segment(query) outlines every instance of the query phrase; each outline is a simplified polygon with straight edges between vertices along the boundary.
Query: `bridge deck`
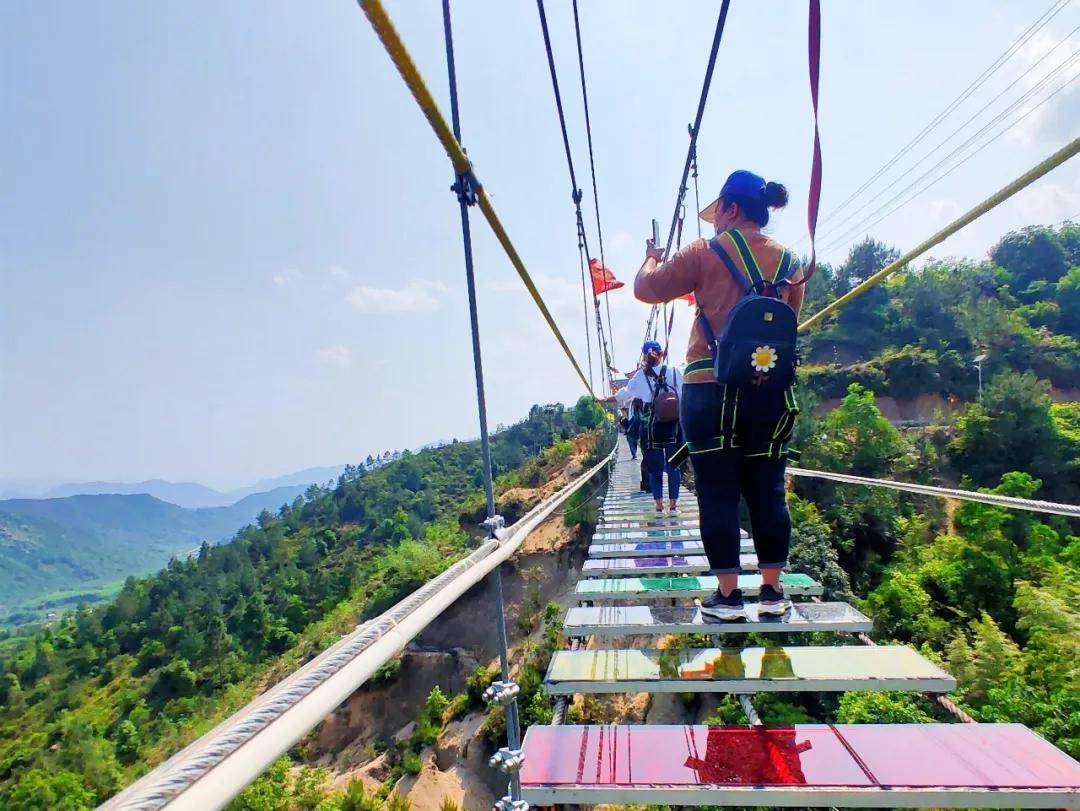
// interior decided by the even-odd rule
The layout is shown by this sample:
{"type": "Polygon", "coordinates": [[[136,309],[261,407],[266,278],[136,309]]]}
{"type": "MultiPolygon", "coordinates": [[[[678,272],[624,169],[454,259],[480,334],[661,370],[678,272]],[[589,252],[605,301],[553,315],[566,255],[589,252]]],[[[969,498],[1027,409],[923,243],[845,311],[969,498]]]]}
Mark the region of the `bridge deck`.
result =
{"type": "Polygon", "coordinates": [[[908,808],[1080,808],[1080,765],[1023,726],[1015,724],[863,724],[855,725],[802,725],[780,728],[630,725],[618,726],[533,726],[527,731],[524,744],[527,754],[521,777],[524,798],[535,805],[568,804],[657,804],[689,806],[908,808]]]}

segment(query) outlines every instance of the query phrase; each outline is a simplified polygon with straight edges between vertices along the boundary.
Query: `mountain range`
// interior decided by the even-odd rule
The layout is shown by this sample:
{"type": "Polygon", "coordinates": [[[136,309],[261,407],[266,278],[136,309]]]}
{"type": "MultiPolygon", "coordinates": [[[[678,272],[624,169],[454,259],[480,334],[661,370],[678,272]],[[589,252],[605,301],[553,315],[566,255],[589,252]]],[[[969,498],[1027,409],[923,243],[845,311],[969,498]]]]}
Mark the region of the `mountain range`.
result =
{"type": "Polygon", "coordinates": [[[342,467],[319,467],[261,481],[226,494],[196,483],[177,483],[155,480],[133,484],[104,482],[59,485],[48,491],[53,497],[0,500],[0,623],[17,623],[34,619],[51,609],[91,600],[115,591],[126,577],[156,571],[173,557],[196,553],[202,542],[218,543],[231,537],[265,510],[276,511],[303,493],[313,483],[325,483],[340,474],[342,467]]]}
{"type": "Polygon", "coordinates": [[[53,479],[0,479],[0,499],[28,498],[41,499],[64,498],[70,496],[116,494],[120,495],[145,494],[181,507],[192,508],[229,506],[248,496],[281,488],[317,483],[322,484],[339,476],[344,465],[309,468],[280,476],[263,479],[248,486],[228,491],[221,491],[196,482],[173,482],[161,479],[155,479],[132,483],[103,481],[60,483],[53,479]]]}

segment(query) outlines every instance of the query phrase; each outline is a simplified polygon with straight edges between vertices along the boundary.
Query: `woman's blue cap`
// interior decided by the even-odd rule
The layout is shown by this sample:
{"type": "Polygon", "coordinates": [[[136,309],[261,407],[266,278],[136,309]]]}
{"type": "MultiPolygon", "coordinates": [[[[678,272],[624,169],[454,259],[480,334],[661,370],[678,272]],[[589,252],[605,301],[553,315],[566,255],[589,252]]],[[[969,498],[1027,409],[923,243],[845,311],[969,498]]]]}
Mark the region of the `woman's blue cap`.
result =
{"type": "Polygon", "coordinates": [[[752,199],[764,199],[766,190],[766,181],[761,176],[746,170],[737,170],[728,177],[721,192],[721,197],[729,199],[735,197],[740,197],[752,199]]]}
{"type": "Polygon", "coordinates": [[[662,348],[659,342],[650,340],[645,342],[642,347],[642,354],[646,354],[653,350],[658,353],[662,352],[662,348]]]}

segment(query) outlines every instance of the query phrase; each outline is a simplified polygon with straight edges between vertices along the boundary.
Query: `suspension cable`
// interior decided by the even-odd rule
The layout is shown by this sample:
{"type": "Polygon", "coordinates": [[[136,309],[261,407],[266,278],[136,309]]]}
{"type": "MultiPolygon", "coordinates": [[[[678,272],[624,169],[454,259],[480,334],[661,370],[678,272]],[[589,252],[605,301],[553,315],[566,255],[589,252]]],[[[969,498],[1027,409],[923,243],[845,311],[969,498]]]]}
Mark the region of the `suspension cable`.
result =
{"type": "MultiPolygon", "coordinates": [[[[696,226],[698,240],[702,238],[701,219],[699,215],[701,210],[699,194],[699,181],[698,155],[695,142],[693,149],[692,160],[692,175],[694,190],[695,205],[694,209],[695,213],[694,218],[696,226]]],[[[688,132],[693,139],[693,125],[688,123],[688,132]]]]}
{"type": "MultiPolygon", "coordinates": [[[[583,242],[585,253],[590,256],[581,205],[583,195],[577,183],[576,176],[555,65],[554,58],[543,0],[537,0],[537,5],[552,84],[564,148],[572,186],[572,199],[574,203],[579,239],[583,242]]],[[[589,284],[592,290],[594,307],[597,324],[597,338],[600,360],[606,371],[606,379],[602,373],[601,379],[611,380],[611,362],[604,333],[598,295],[594,285],[589,284]]]]}
{"type": "Polygon", "coordinates": [[[591,350],[591,341],[589,323],[589,316],[587,298],[587,284],[589,284],[586,279],[586,265],[584,255],[584,244],[579,230],[578,238],[579,258],[581,275],[584,322],[588,365],[590,382],[593,382],[593,368],[591,350]]]}
{"type": "Polygon", "coordinates": [[[478,207],[482,213],[573,368],[589,394],[595,397],[590,384],[541,295],[496,211],[486,190],[477,178],[471,162],[451,130],[389,16],[381,0],[357,0],[376,34],[453,165],[455,173],[467,176],[478,207]]]}
{"type": "MultiPolygon", "coordinates": [[[[698,103],[694,121],[690,126],[690,143],[679,183],[676,200],[664,252],[664,259],[668,259],[675,235],[677,224],[687,189],[687,181],[694,155],[703,116],[710,89],[716,61],[726,22],[730,0],[723,0],[719,13],[698,103]]],[[[657,304],[652,306],[646,328],[646,339],[655,327],[654,323],[659,311],[657,304]]]]}
{"type": "Polygon", "coordinates": [[[1075,156],[1080,150],[1080,137],[1078,137],[1024,174],[979,204],[913,249],[866,279],[848,292],[826,306],[799,325],[799,332],[804,332],[901,269],[913,260],[940,243],[986,213],[1010,198],[1024,188],[1075,156]]]}
{"type": "MultiPolygon", "coordinates": [[[[496,539],[496,530],[502,527],[502,519],[496,515],[480,337],[468,207],[474,199],[470,194],[468,175],[458,172],[454,188],[459,202],[470,318],[470,326],[482,455],[482,463],[487,515],[485,524],[488,540],[496,539]]],[[[501,566],[496,566],[488,576],[494,593],[495,607],[494,616],[502,682],[510,683],[510,673],[501,572],[501,566]]],[[[450,0],[443,0],[443,19],[453,131],[456,142],[461,143],[458,97],[450,7],[450,0]]],[[[506,732],[510,753],[520,754],[520,730],[517,698],[510,697],[506,705],[506,732]]],[[[521,787],[518,772],[510,772],[510,803],[521,801],[521,787]]]]}
{"type": "MultiPolygon", "coordinates": [[[[578,8],[578,0],[573,0],[572,4],[584,111],[595,213],[601,267],[607,268],[606,264],[599,206],[591,123],[588,100],[578,8]]],[[[612,355],[616,354],[611,318],[610,297],[606,293],[604,297],[607,317],[607,337],[612,355]]]]}

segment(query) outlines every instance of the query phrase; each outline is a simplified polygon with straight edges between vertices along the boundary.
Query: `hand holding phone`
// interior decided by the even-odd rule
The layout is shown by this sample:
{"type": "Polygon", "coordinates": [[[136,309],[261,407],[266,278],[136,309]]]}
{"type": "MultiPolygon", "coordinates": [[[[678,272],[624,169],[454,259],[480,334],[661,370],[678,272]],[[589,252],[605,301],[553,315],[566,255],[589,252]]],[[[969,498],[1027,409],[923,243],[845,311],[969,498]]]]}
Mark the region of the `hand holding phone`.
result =
{"type": "Polygon", "coordinates": [[[646,256],[653,258],[659,263],[663,261],[663,250],[658,247],[659,237],[659,227],[657,219],[652,219],[652,237],[647,241],[646,250],[646,256]]]}

